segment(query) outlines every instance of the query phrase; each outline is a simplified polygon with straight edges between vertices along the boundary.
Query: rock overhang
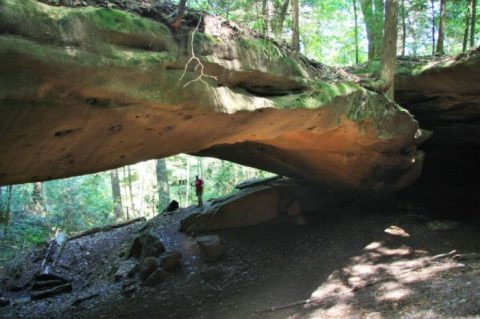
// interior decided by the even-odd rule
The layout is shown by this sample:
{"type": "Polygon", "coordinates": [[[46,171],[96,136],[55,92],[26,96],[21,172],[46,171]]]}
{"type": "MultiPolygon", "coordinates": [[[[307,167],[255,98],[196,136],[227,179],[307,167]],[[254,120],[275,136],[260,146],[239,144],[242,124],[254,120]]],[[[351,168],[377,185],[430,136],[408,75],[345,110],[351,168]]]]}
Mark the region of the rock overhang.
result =
{"type": "Polygon", "coordinates": [[[74,8],[52,7],[30,0],[21,2],[2,0],[0,26],[4,31],[0,37],[1,74],[0,79],[1,139],[0,184],[5,184],[50,179],[100,171],[143,160],[185,153],[213,156],[286,175],[344,189],[386,193],[405,187],[419,176],[423,154],[416,150],[415,139],[418,124],[409,113],[383,96],[360,87],[348,77],[298,56],[279,44],[253,36],[248,32],[229,26],[222,33],[218,27],[218,18],[205,16],[201,30],[186,27],[183,35],[173,34],[165,24],[122,11],[102,8],[74,8]],[[193,64],[184,69],[191,56],[191,33],[194,53],[204,65],[204,74],[211,75],[184,87],[186,83],[198,77],[198,68],[193,64]],[[36,22],[24,25],[20,22],[28,18],[36,22]]]}

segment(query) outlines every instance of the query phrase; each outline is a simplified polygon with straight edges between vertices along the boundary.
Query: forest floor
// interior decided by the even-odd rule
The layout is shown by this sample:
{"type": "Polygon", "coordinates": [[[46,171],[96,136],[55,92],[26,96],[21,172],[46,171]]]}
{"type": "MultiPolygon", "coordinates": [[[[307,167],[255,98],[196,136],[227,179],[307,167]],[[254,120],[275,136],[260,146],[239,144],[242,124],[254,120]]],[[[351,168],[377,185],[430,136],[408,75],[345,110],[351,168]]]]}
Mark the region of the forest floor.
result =
{"type": "Polygon", "coordinates": [[[11,304],[0,308],[0,318],[239,318],[423,318],[480,317],[480,223],[433,221],[420,216],[408,205],[393,209],[377,208],[362,208],[354,204],[304,215],[308,224],[301,226],[282,221],[216,232],[226,247],[226,256],[213,263],[204,261],[195,239],[178,232],[179,220],[199,209],[193,207],[180,210],[171,215],[161,215],[151,220],[148,227],[142,222],[68,241],[55,268],[72,281],[73,290],[53,297],[32,301],[24,288],[40,268],[44,252],[40,250],[25,253],[12,262],[13,267],[0,270],[0,293],[11,304]],[[125,258],[119,257],[140,230],[157,234],[168,250],[179,250],[182,254],[182,264],[169,274],[163,282],[154,287],[145,287],[138,282],[133,293],[125,296],[121,283],[114,280],[115,265],[125,258]],[[206,270],[216,275],[206,277],[206,270]]]}

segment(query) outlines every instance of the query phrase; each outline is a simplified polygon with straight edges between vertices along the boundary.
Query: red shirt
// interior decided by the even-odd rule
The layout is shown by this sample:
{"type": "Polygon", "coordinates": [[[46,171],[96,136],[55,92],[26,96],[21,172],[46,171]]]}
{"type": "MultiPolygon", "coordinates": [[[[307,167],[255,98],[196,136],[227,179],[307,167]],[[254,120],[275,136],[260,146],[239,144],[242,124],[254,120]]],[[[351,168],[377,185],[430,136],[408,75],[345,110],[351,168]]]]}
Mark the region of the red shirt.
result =
{"type": "Polygon", "coordinates": [[[195,182],[195,188],[197,192],[199,191],[203,191],[203,180],[199,179],[196,179],[195,182]]]}

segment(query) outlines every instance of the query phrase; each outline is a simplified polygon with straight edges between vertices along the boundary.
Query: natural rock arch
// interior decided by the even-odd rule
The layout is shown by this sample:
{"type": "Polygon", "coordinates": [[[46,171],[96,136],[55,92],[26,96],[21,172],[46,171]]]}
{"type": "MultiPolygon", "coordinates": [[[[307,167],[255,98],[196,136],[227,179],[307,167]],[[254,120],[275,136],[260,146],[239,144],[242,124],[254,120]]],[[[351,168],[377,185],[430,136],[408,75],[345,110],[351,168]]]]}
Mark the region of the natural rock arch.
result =
{"type": "Polygon", "coordinates": [[[31,0],[20,1],[2,0],[0,4],[0,70],[0,147],[2,154],[0,161],[0,184],[45,180],[100,171],[143,160],[163,157],[183,152],[217,157],[321,184],[325,183],[342,189],[384,193],[400,189],[414,181],[420,173],[423,155],[416,147],[418,124],[408,112],[383,96],[365,89],[354,82],[353,77],[297,55],[285,47],[212,16],[205,16],[194,36],[194,51],[205,67],[204,72],[217,79],[206,78],[207,84],[197,81],[185,88],[181,85],[199,76],[194,64],[187,72],[182,84],[178,82],[189,58],[191,34],[200,16],[192,14],[190,26],[173,35],[166,24],[129,13],[105,8],[76,8],[54,7],[31,0]]]}

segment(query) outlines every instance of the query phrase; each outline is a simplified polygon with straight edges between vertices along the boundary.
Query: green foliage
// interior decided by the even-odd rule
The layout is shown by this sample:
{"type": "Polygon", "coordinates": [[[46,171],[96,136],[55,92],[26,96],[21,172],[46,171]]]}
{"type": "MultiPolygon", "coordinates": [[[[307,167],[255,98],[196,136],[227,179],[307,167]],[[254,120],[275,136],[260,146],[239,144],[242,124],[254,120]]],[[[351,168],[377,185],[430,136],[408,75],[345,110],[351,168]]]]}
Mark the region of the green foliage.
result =
{"type": "MultiPolygon", "coordinates": [[[[355,63],[354,13],[352,0],[304,0],[299,2],[300,6],[300,31],[302,52],[308,56],[329,65],[350,65],[355,63]]],[[[406,55],[430,55],[432,51],[432,9],[430,0],[405,0],[406,50],[406,55]]],[[[261,1],[245,0],[230,2],[222,0],[200,0],[189,3],[193,7],[219,15],[260,32],[263,26],[263,18],[261,14],[261,1]]],[[[446,20],[445,49],[448,54],[456,54],[461,52],[465,25],[466,5],[467,1],[447,1],[446,20]]],[[[368,44],[365,26],[365,22],[360,9],[360,1],[357,1],[358,28],[359,38],[359,63],[367,61],[367,50],[368,44]]],[[[283,1],[277,0],[269,0],[269,21],[270,28],[268,35],[273,38],[274,33],[272,27],[274,27],[283,1]]],[[[285,22],[283,36],[277,40],[290,42],[291,24],[290,12],[288,10],[285,22]]],[[[434,0],[434,13],[435,37],[437,39],[440,0],[434,0]]],[[[400,12],[398,25],[399,29],[399,35],[398,52],[401,53],[402,43],[402,16],[400,12]]],[[[477,25],[480,21],[480,14],[477,14],[477,25]]]]}
{"type": "Polygon", "coordinates": [[[274,174],[226,161],[210,158],[200,158],[182,154],[167,158],[167,168],[169,173],[170,195],[171,200],[177,200],[183,207],[196,204],[197,200],[193,183],[197,174],[203,180],[205,185],[203,197],[204,201],[210,199],[217,198],[230,193],[234,191],[234,186],[247,179],[272,176],[274,174]]]}
{"type": "Polygon", "coordinates": [[[44,183],[44,191],[47,204],[48,218],[53,227],[64,230],[68,232],[76,232],[91,227],[107,224],[113,221],[113,205],[108,175],[104,173],[50,181],[44,183]]]}

